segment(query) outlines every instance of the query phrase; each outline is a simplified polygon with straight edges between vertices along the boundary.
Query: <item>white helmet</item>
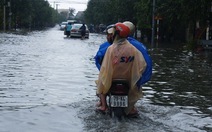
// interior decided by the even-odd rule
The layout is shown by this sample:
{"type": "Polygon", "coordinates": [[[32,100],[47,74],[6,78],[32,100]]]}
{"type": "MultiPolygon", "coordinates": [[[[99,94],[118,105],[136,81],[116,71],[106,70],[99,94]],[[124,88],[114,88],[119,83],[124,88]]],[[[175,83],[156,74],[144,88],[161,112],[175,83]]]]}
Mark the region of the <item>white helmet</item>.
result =
{"type": "Polygon", "coordinates": [[[130,35],[134,35],[135,30],[135,26],[132,22],[128,21],[126,21],[122,23],[125,24],[130,30],[130,35]]]}

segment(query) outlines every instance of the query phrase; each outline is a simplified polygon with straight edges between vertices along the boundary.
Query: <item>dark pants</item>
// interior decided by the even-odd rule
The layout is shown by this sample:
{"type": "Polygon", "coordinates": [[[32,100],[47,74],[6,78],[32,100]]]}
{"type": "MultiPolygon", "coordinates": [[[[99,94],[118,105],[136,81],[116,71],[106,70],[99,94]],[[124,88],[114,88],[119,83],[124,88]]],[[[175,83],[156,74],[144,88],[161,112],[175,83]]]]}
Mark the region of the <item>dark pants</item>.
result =
{"type": "Polygon", "coordinates": [[[70,31],[66,31],[66,35],[69,36],[70,36],[70,31]]]}
{"type": "Polygon", "coordinates": [[[81,31],[81,36],[84,37],[86,32],[85,31],[81,31]]]}

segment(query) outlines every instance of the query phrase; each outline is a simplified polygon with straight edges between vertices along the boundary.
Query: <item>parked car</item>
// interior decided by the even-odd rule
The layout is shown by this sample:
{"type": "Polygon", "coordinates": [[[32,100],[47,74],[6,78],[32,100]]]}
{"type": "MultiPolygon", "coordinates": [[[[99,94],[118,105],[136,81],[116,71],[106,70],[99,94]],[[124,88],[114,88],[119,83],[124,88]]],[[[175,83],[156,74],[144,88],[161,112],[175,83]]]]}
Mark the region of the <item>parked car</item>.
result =
{"type": "Polygon", "coordinates": [[[64,30],[66,26],[68,23],[69,22],[62,22],[60,25],[60,30],[64,30]]]}
{"type": "MultiPolygon", "coordinates": [[[[74,23],[72,26],[70,33],[70,37],[81,37],[81,33],[80,28],[83,24],[78,23],[74,23]]],[[[90,33],[88,29],[87,25],[85,25],[86,27],[86,31],[85,38],[89,38],[89,33],[90,33]]]]}

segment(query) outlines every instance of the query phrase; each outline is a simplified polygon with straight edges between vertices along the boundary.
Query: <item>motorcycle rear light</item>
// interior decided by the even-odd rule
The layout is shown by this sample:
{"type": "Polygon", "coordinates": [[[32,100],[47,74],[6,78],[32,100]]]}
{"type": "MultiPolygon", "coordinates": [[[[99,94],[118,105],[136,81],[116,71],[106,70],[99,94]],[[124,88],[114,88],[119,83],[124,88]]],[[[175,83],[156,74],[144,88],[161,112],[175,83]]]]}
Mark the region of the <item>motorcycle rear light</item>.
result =
{"type": "Polygon", "coordinates": [[[121,84],[116,84],[113,88],[112,86],[111,93],[114,94],[127,94],[128,93],[128,89],[125,85],[121,84]]]}
{"type": "Polygon", "coordinates": [[[120,84],[121,85],[117,85],[116,88],[117,90],[121,90],[122,92],[124,89],[124,85],[120,84]]]}

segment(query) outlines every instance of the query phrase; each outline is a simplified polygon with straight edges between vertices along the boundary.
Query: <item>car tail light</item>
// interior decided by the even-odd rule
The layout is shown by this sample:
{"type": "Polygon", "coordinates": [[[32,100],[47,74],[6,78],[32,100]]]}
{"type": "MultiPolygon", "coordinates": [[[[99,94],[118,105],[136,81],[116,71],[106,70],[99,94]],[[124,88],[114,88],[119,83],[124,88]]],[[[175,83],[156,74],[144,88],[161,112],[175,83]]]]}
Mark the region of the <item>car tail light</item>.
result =
{"type": "Polygon", "coordinates": [[[76,29],[72,29],[71,32],[77,32],[77,30],[76,29]]]}

